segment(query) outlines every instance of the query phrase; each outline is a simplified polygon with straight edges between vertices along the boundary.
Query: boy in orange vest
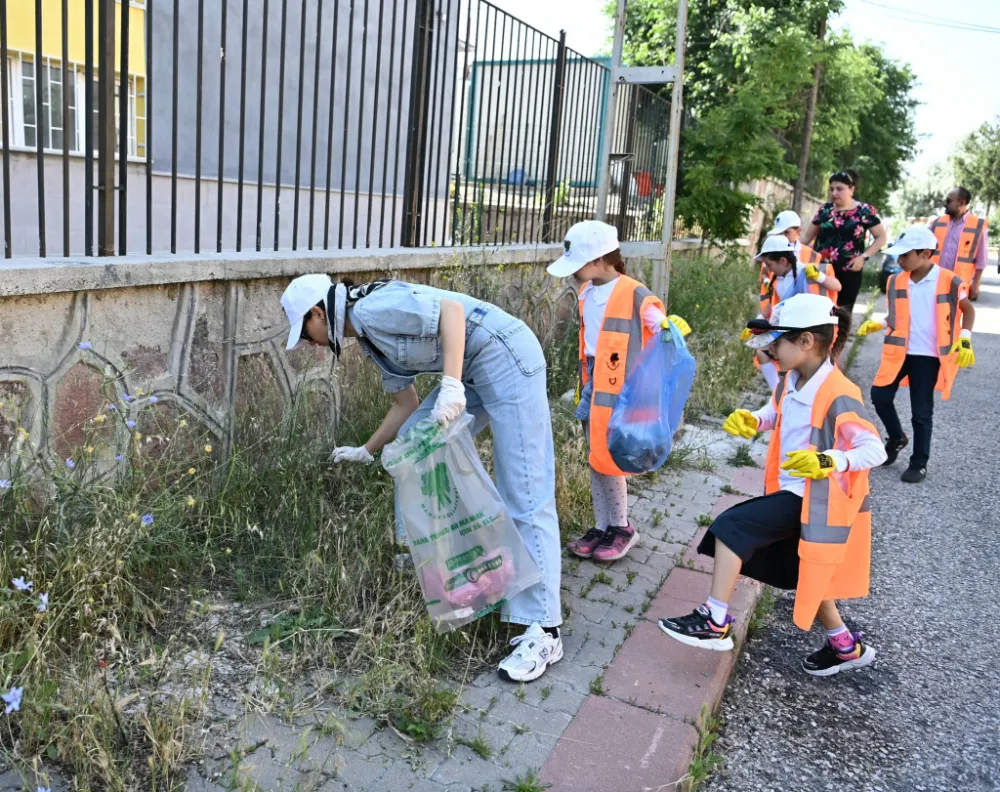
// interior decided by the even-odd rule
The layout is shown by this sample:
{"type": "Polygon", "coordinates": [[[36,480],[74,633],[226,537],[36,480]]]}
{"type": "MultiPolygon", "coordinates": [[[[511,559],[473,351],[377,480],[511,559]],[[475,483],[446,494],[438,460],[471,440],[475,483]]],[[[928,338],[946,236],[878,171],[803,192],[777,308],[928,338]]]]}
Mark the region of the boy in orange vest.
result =
{"type": "Polygon", "coordinates": [[[844,625],[834,600],[868,596],[871,543],[871,512],[869,502],[869,470],[886,460],[884,447],[866,412],[860,390],[831,362],[840,352],[850,330],[850,315],[823,295],[799,294],[775,306],[770,320],[755,319],[748,326],[754,336],[746,343],[753,349],[767,348],[784,371],[769,404],[756,412],[737,410],[728,417],[723,427],[731,434],[748,438],[773,429],[765,470],[765,495],[732,507],[716,519],[697,550],[715,558],[710,597],[690,614],[659,621],[662,632],[687,645],[721,651],[733,649],[733,618],[728,615],[728,603],[740,573],[779,588],[795,589],[794,623],[808,631],[818,615],[829,637],[823,647],[802,660],[803,669],[811,675],[825,676],[871,664],[876,651],[844,625]]]}
{"type": "Polygon", "coordinates": [[[919,483],[925,479],[930,450],[935,389],[941,391],[943,400],[948,400],[958,370],[974,364],[975,358],[971,343],[975,309],[968,297],[968,287],[960,276],[941,268],[934,260],[937,243],[936,235],[925,226],[913,226],[905,231],[885,253],[896,256],[902,271],[891,277],[887,285],[888,314],[884,322],[869,320],[858,329],[859,337],[886,328],[881,364],[871,390],[872,403],[888,434],[886,442],[887,465],[891,465],[909,441],[902,428],[894,403],[899,386],[909,384],[914,444],[908,468],[901,476],[902,482],[919,483]],[[961,331],[958,321],[961,314],[961,331]]]}
{"type": "MultiPolygon", "coordinates": [[[[579,557],[609,562],[623,558],[641,537],[628,521],[628,496],[625,474],[613,461],[607,445],[608,424],[619,392],[645,344],[657,333],[669,326],[662,301],[642,284],[626,275],[626,267],[620,252],[617,229],[600,221],[585,221],[570,227],[564,242],[564,255],[547,268],[554,277],[573,277],[580,286],[579,299],[580,327],[579,341],[580,369],[579,403],[575,416],[583,422],[584,434],[588,441],[593,506],[596,525],[568,546],[569,552],[579,557]]],[[[691,331],[681,317],[673,316],[669,318],[685,336],[691,331]]]]}

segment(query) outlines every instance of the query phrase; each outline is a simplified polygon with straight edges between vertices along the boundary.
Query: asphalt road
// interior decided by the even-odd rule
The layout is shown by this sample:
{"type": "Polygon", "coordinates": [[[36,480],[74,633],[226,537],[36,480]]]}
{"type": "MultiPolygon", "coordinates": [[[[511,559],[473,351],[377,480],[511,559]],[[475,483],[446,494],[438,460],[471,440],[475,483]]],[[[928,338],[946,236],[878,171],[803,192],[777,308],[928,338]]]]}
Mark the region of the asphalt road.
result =
{"type": "MultiPolygon", "coordinates": [[[[918,486],[899,482],[910,450],[905,450],[895,466],[872,471],[874,537],[871,597],[844,603],[842,611],[850,628],[863,630],[880,655],[871,667],[825,679],[811,678],[799,669],[799,658],[822,645],[822,632],[803,633],[791,623],[792,599],[782,597],[747,647],[721,707],[723,730],[717,749],[726,763],[703,787],[714,792],[809,792],[813,790],[964,791],[1000,789],[1000,620],[997,609],[1000,569],[1000,281],[994,260],[984,276],[974,337],[977,366],[961,373],[949,403],[936,402],[933,442],[927,480],[918,486]]],[[[871,338],[863,344],[850,375],[867,395],[879,363],[881,343],[871,338]]],[[[901,389],[896,401],[905,428],[910,434],[908,390],[901,389]]]]}

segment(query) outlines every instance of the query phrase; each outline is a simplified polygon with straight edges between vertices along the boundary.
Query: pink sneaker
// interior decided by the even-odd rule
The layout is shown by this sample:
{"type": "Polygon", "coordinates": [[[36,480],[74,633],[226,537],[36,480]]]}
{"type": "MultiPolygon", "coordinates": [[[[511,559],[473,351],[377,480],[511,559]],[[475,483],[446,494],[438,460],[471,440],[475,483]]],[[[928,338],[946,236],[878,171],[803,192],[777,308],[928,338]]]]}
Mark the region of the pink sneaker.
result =
{"type": "Polygon", "coordinates": [[[610,526],[594,551],[592,556],[595,561],[608,562],[619,560],[625,556],[628,552],[640,540],[640,535],[630,525],[626,528],[610,526]]]}
{"type": "Polygon", "coordinates": [[[595,550],[601,542],[605,534],[595,528],[591,528],[580,538],[568,543],[567,548],[570,553],[581,558],[591,558],[595,550]]]}

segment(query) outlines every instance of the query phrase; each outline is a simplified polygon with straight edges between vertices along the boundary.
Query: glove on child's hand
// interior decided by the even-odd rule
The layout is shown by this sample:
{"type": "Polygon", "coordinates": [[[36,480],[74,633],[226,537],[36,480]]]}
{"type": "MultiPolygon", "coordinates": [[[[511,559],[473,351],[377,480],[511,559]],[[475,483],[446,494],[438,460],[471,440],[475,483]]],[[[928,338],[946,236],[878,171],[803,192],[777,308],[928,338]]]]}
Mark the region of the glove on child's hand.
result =
{"type": "Polygon", "coordinates": [[[730,414],[725,421],[722,428],[729,434],[747,439],[753,438],[757,434],[758,420],[749,410],[740,409],[730,414]]]}
{"type": "Polygon", "coordinates": [[[826,454],[814,451],[801,450],[787,453],[788,460],[780,466],[782,470],[788,471],[792,477],[805,478],[816,480],[821,480],[826,478],[832,473],[836,471],[836,465],[833,459],[826,454]]]}
{"type": "Polygon", "coordinates": [[[964,369],[975,364],[975,354],[971,344],[971,339],[967,338],[961,338],[955,342],[949,353],[958,355],[958,367],[964,369]]]}
{"type": "Polygon", "coordinates": [[[661,322],[661,329],[669,329],[670,323],[673,323],[680,332],[683,338],[687,336],[693,331],[689,325],[683,318],[678,315],[670,315],[661,322]]]}

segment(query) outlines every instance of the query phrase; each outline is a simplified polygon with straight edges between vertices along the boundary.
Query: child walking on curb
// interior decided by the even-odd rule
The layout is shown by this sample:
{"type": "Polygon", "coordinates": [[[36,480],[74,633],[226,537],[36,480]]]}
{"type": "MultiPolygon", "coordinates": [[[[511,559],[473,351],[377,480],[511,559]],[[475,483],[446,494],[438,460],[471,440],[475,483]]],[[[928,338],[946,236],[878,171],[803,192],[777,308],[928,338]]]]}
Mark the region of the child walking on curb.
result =
{"type": "Polygon", "coordinates": [[[850,316],[823,296],[803,294],[776,305],[769,321],[757,319],[749,323],[751,349],[767,348],[784,370],[769,404],[756,412],[737,410],[728,417],[723,427],[731,434],[747,438],[773,429],[765,470],[765,495],[732,507],[716,519],[697,550],[715,558],[710,597],[690,614],[660,620],[659,627],[666,635],[688,645],[717,650],[732,650],[733,617],[728,615],[728,603],[740,574],[779,588],[796,590],[793,622],[808,631],[818,615],[829,637],[824,646],[801,661],[805,672],[821,677],[871,664],[876,652],[845,626],[834,600],[868,596],[871,546],[871,512],[869,502],[869,470],[885,461],[885,449],[865,410],[859,388],[831,364],[850,333],[850,316]]]}
{"type": "MultiPolygon", "coordinates": [[[[796,245],[787,236],[780,234],[769,234],[764,241],[761,252],[754,260],[762,262],[762,288],[760,302],[760,318],[768,319],[775,305],[798,294],[806,293],[829,296],[836,304],[836,296],[841,289],[840,281],[834,276],[832,266],[821,261],[817,255],[806,248],[796,249],[796,245]],[[802,262],[803,249],[808,251],[811,264],[802,262]]],[[[778,367],[765,350],[757,350],[756,362],[772,393],[778,383],[778,367]]],[[[746,340],[750,330],[744,330],[742,337],[746,340]]]]}
{"type": "Polygon", "coordinates": [[[888,433],[886,443],[887,465],[891,465],[909,441],[902,428],[894,403],[900,385],[910,385],[914,446],[907,470],[900,476],[903,482],[918,483],[924,480],[930,452],[935,389],[941,391],[943,400],[948,400],[959,368],[965,368],[976,363],[971,341],[975,310],[968,296],[968,287],[960,276],[933,263],[937,242],[934,232],[923,226],[913,226],[901,235],[886,254],[896,256],[902,271],[891,277],[887,284],[888,314],[885,322],[867,321],[858,329],[859,336],[888,328],[884,341],[881,364],[871,390],[871,400],[888,433]]]}
{"type": "MultiPolygon", "coordinates": [[[[588,440],[591,484],[595,525],[579,539],[569,543],[568,550],[578,557],[610,562],[623,558],[641,537],[628,521],[628,497],[625,473],[616,466],[608,450],[607,429],[617,396],[644,346],[654,335],[669,326],[663,303],[645,286],[626,275],[616,228],[598,221],[585,221],[570,227],[564,242],[564,255],[547,268],[550,274],[561,278],[571,276],[582,286],[579,296],[580,328],[579,344],[581,372],[577,418],[583,422],[584,433],[588,440]]],[[[680,316],[669,318],[685,336],[691,330],[680,316]]]]}

